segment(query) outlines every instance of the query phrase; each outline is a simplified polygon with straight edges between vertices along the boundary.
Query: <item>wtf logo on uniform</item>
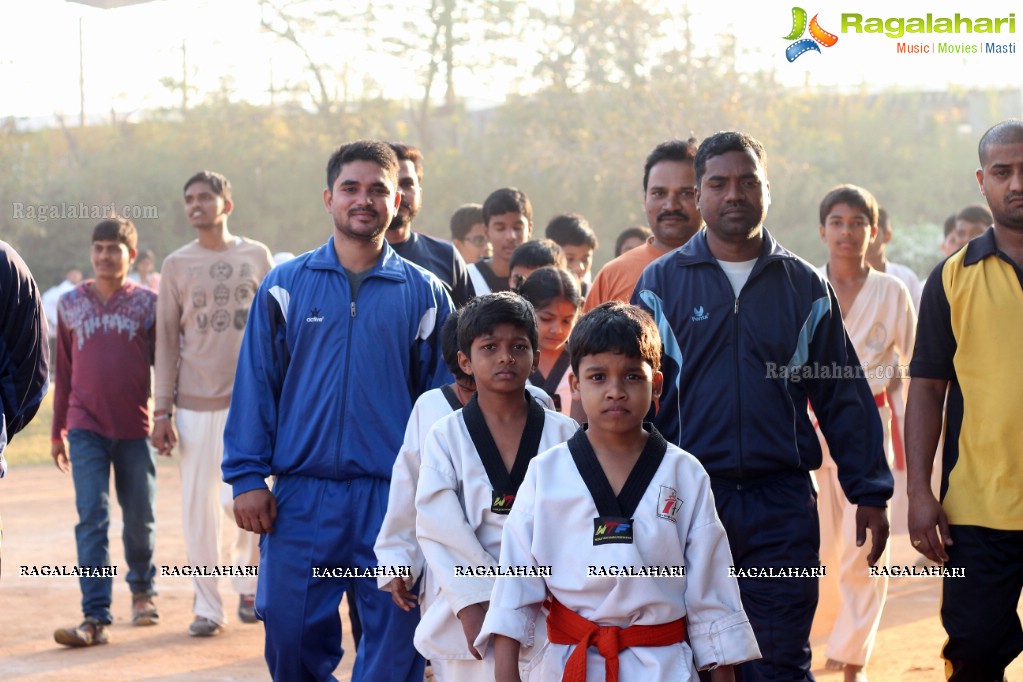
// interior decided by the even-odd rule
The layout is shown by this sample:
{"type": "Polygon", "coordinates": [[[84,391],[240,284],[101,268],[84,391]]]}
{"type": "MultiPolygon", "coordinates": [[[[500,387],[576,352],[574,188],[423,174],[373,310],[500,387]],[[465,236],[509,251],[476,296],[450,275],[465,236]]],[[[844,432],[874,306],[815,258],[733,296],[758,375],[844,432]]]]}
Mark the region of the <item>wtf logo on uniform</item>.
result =
{"type": "Polygon", "coordinates": [[[594,519],[593,545],[615,543],[632,544],[634,539],[633,532],[633,519],[624,517],[600,516],[594,519]]]}
{"type": "Polygon", "coordinates": [[[503,515],[509,514],[514,503],[516,495],[511,493],[507,493],[496,490],[492,492],[492,502],[491,511],[496,514],[503,515]]]}
{"type": "Polygon", "coordinates": [[[785,51],[786,58],[790,63],[795,61],[800,56],[809,51],[814,51],[821,53],[820,46],[833,47],[838,41],[838,37],[819,26],[818,15],[814,15],[807,26],[807,12],[799,7],[792,7],[792,31],[783,39],[796,41],[787,47],[785,51]],[[811,38],[801,38],[808,29],[811,38]]]}

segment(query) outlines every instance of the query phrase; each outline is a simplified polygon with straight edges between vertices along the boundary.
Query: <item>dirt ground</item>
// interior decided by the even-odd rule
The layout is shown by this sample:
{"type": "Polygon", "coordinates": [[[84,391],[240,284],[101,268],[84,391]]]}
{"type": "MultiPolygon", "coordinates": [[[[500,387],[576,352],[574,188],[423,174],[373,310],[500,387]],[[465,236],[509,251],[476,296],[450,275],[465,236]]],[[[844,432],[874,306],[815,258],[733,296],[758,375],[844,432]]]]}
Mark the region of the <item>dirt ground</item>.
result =
{"type": "MultiPolygon", "coordinates": [[[[111,561],[119,567],[114,590],[114,620],[108,645],[72,651],[53,643],[52,630],[80,622],[80,594],[76,578],[20,576],[20,566],[75,565],[73,488],[70,477],[47,465],[13,467],[0,486],[0,514],[3,520],[3,571],[0,580],[0,680],[25,682],[102,680],[106,682],[203,680],[259,682],[270,679],[262,656],[263,640],[262,625],[244,625],[233,619],[222,636],[206,639],[190,638],[185,631],[192,618],[190,578],[157,577],[162,623],[152,627],[131,627],[130,600],[120,539],[120,519],[116,504],[111,526],[111,561]]],[[[872,682],[932,681],[944,679],[938,651],[945,638],[937,616],[939,582],[932,578],[894,578],[868,673],[872,682]]],[[[179,478],[176,463],[161,462],[158,473],[156,565],[185,565],[179,508],[179,478]]],[[[841,674],[824,671],[823,636],[814,638],[815,675],[823,682],[840,682],[841,674]]],[[[911,564],[916,557],[905,536],[895,536],[892,563],[911,564]]],[[[349,680],[354,652],[345,621],[344,647],[347,653],[336,673],[339,681],[349,680]]],[[[227,580],[220,588],[232,612],[236,602],[227,580]]],[[[1022,679],[1023,663],[1017,662],[1008,671],[1009,679],[1022,679]]]]}

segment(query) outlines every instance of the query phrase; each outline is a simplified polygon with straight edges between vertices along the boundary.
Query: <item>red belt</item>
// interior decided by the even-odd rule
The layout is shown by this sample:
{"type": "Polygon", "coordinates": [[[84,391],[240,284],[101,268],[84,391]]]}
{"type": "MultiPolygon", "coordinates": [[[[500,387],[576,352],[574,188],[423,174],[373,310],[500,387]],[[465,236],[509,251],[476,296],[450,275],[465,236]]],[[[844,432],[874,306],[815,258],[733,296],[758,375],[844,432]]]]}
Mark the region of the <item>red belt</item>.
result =
{"type": "Polygon", "coordinates": [[[589,646],[594,645],[605,659],[605,682],[617,682],[619,670],[618,653],[627,648],[641,646],[666,646],[684,641],[686,635],[685,618],[657,625],[634,625],[624,628],[612,626],[599,626],[560,604],[557,600],[550,598],[547,620],[548,640],[554,644],[577,645],[569,657],[561,682],[586,682],[587,652],[589,646]]]}

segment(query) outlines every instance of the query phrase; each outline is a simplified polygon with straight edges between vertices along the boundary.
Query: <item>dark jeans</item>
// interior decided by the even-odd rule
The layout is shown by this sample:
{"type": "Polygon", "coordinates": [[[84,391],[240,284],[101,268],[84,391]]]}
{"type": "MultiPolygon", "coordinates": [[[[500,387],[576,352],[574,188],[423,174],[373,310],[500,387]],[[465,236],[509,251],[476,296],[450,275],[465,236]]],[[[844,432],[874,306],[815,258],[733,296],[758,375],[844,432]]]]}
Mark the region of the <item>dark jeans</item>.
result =
{"type": "MultiPolygon", "coordinates": [[[[116,495],[122,510],[124,551],[129,570],[127,580],[133,595],[150,596],[154,594],[153,579],[156,571],[152,561],[155,533],[155,459],[145,438],[129,440],[110,439],[88,430],[74,429],[68,433],[72,470],[79,521],[75,529],[79,565],[101,569],[110,565],[108,534],[110,522],[110,472],[113,467],[116,495]]],[[[98,577],[81,577],[82,607],[85,616],[107,624],[111,623],[112,576],[98,577]]]]}

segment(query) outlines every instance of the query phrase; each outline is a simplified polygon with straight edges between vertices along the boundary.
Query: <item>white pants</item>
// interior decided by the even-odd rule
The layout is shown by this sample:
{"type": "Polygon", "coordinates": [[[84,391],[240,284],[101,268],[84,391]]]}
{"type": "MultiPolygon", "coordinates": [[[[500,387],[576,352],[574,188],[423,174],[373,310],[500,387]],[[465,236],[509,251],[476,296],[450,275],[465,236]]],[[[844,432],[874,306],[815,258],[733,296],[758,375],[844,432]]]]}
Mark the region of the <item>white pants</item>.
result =
{"type": "MultiPolygon", "coordinates": [[[[816,472],[821,541],[820,556],[821,564],[828,567],[826,575],[820,579],[820,597],[817,612],[819,621],[835,616],[826,647],[826,657],[848,664],[865,666],[873,647],[887,593],[888,581],[887,576],[870,576],[867,562],[872,540],[869,531],[863,547],[855,545],[856,507],[847,500],[839,484],[837,470],[822,438],[826,465],[816,472]]],[[[890,412],[888,407],[878,407],[884,430],[884,440],[891,464],[890,412]]],[[[885,566],[889,564],[890,542],[876,565],[885,566]]],[[[826,628],[826,623],[816,622],[816,626],[826,628]]]]}
{"type": "MultiPolygon", "coordinates": [[[[177,408],[175,418],[179,439],[178,448],[180,459],[183,531],[187,560],[190,566],[210,567],[223,566],[220,559],[222,519],[225,511],[234,534],[232,565],[237,566],[259,566],[258,535],[238,528],[234,520],[232,492],[230,486],[222,482],[223,436],[228,410],[202,412],[177,408]]],[[[218,577],[193,577],[195,592],[193,613],[222,624],[227,621],[223,604],[217,587],[218,577]]],[[[232,578],[233,591],[243,595],[255,595],[257,580],[256,576],[237,576],[232,578]]]]}
{"type": "Polygon", "coordinates": [[[431,659],[430,663],[432,668],[435,682],[479,682],[494,680],[495,676],[492,652],[482,660],[470,659],[431,659]]]}

